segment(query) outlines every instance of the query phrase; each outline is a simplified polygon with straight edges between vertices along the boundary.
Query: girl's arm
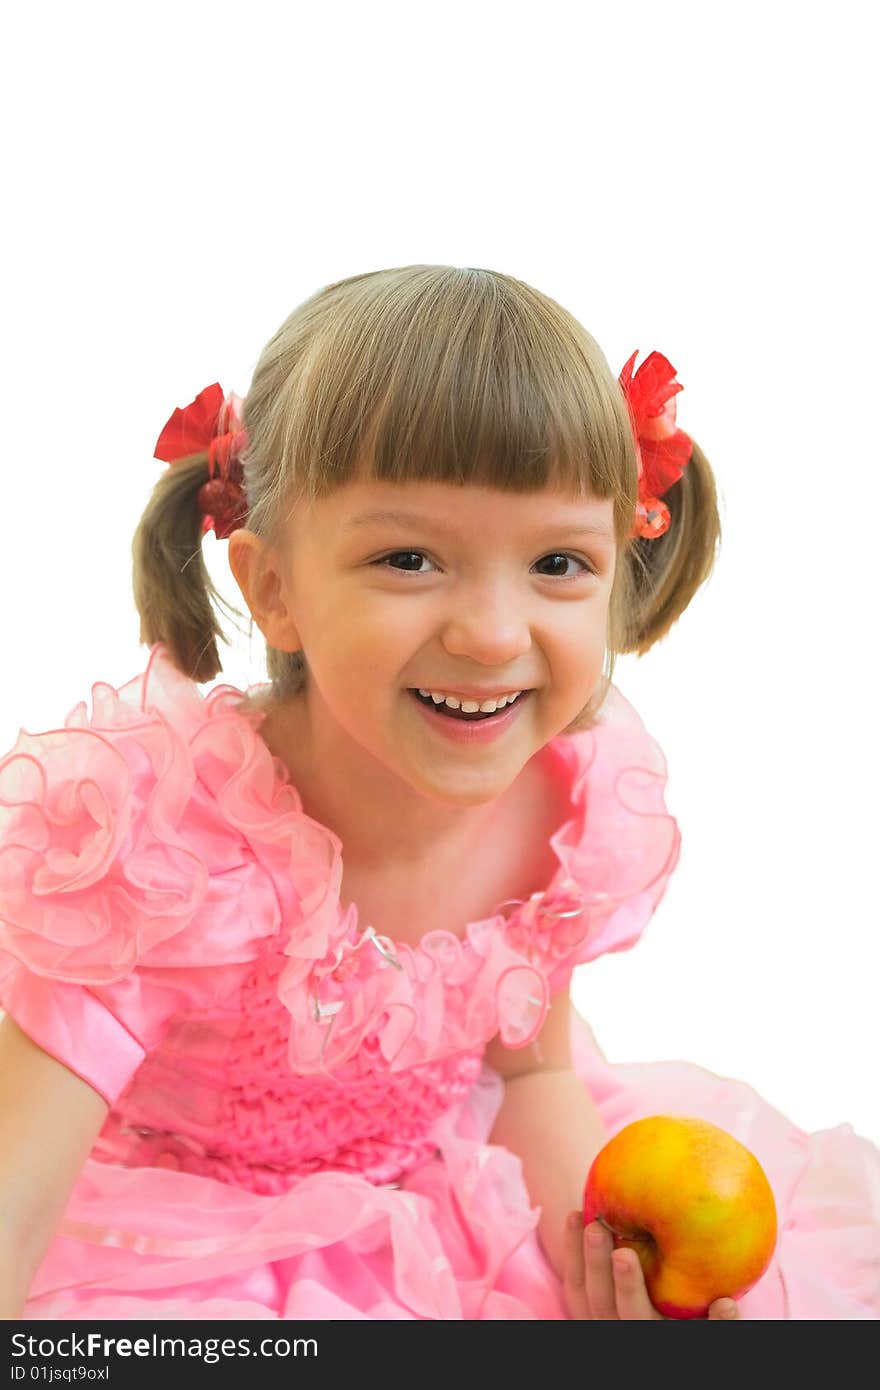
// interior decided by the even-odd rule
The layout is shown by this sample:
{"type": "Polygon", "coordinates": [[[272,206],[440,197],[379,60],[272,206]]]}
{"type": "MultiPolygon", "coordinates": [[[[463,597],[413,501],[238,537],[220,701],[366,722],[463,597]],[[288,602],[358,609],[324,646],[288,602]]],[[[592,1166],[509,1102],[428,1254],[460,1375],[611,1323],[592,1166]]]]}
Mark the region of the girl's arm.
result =
{"type": "Polygon", "coordinates": [[[35,1044],[8,1015],[0,1020],[0,1318],[19,1319],[31,1283],[65,1209],[72,1187],[108,1114],[108,1104],[91,1086],[35,1044]]]}
{"type": "Polygon", "coordinates": [[[609,1137],[593,1102],[573,1068],[570,1049],[571,1002],[567,988],[553,996],[541,1031],[527,1048],[507,1049],[496,1036],[488,1045],[484,1060],[504,1079],[504,1098],[490,1137],[490,1142],[508,1148],[520,1157],[531,1203],[542,1208],[537,1232],[545,1252],[559,1279],[564,1278],[566,1253],[566,1221],[570,1211],[582,1209],[584,1184],[593,1159],[609,1137]]]}

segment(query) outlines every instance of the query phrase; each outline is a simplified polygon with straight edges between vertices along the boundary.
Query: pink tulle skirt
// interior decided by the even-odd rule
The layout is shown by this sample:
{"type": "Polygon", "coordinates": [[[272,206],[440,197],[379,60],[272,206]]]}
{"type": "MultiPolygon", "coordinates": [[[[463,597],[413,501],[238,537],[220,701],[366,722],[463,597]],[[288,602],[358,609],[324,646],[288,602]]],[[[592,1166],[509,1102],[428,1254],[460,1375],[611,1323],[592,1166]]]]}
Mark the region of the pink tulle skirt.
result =
{"type": "MultiPolygon", "coordinates": [[[[501,1080],[486,1067],[465,1102],[435,1126],[439,1156],[404,1176],[399,1186],[375,1186],[352,1174],[329,1172],[305,1176],[281,1196],[265,1196],[185,1172],[87,1161],[20,1316],[29,1319],[566,1319],[559,1282],[542,1250],[518,1158],[487,1140],[501,1099],[501,1080]]],[[[574,1014],[573,1046],[576,1071],[597,1105],[609,1135],[646,1114],[676,1113],[702,1117],[726,1129],[754,1152],[769,1178],[777,1203],[780,1235],[772,1263],[758,1284],[739,1301],[745,1319],[876,1319],[880,1314],[880,1152],[846,1124],[810,1135],[801,1131],[745,1084],[682,1061],[620,1066],[606,1062],[585,1022],[574,1014]]]]}

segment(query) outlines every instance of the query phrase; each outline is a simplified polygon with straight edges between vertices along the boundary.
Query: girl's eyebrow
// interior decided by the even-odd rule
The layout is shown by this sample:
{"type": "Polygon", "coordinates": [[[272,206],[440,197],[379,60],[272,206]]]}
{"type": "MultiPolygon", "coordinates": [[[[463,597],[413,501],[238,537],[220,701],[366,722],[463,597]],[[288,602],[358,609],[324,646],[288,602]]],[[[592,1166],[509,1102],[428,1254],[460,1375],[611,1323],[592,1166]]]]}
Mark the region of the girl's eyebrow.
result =
{"type": "MultiPolygon", "coordinates": [[[[449,532],[453,529],[435,517],[427,517],[420,514],[404,510],[375,510],[356,515],[342,524],[342,530],[347,531],[363,525],[388,523],[393,524],[413,525],[428,529],[432,528],[439,532],[449,532]]],[[[596,522],[570,526],[566,520],[555,523],[541,523],[540,531],[568,537],[579,535],[600,537],[610,541],[614,540],[613,530],[607,524],[596,522]]]]}

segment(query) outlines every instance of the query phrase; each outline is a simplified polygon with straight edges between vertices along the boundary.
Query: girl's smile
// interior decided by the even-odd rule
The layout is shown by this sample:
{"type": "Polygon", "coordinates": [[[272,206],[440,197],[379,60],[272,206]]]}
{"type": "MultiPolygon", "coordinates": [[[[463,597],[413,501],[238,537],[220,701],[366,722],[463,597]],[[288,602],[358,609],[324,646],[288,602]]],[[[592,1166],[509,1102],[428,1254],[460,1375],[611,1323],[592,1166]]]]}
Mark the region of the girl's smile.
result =
{"type": "Polygon", "coordinates": [[[428,725],[440,735],[461,745],[479,746],[500,737],[518,717],[522,704],[532,692],[524,691],[519,694],[514,702],[493,713],[469,715],[430,700],[423,699],[417,692],[409,691],[410,695],[419,707],[428,725]]]}

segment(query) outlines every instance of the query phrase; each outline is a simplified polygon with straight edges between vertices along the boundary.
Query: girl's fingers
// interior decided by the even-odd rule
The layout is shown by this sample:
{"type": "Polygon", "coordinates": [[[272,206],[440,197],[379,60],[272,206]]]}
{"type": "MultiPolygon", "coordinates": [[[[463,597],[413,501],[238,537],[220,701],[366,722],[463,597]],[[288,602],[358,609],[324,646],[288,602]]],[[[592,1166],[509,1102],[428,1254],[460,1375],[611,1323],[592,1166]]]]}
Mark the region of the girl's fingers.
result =
{"type": "Polygon", "coordinates": [[[614,1252],[611,1261],[614,1273],[614,1282],[618,1315],[621,1320],[657,1320],[662,1317],[653,1306],[648,1296],[640,1261],[634,1250],[622,1247],[614,1252]]]}
{"type": "Polygon", "coordinates": [[[708,1315],[708,1320],[732,1320],[741,1318],[739,1308],[735,1301],[726,1298],[717,1300],[710,1305],[708,1315]]]}
{"type": "Polygon", "coordinates": [[[575,1320],[588,1320],[590,1315],[586,1292],[583,1241],[583,1225],[580,1213],[571,1212],[566,1227],[566,1237],[563,1288],[563,1295],[570,1317],[575,1320]]]}
{"type": "MultiPolygon", "coordinates": [[[[629,1248],[614,1249],[612,1236],[600,1222],[594,1221],[584,1229],[579,1212],[573,1214],[567,1225],[563,1293],[571,1318],[582,1320],[666,1320],[650,1302],[638,1254],[629,1248]]],[[[738,1306],[731,1298],[720,1298],[711,1303],[707,1316],[712,1320],[732,1320],[741,1318],[738,1306]]]]}
{"type": "Polygon", "coordinates": [[[613,1241],[611,1235],[598,1221],[594,1221],[583,1230],[582,1237],[585,1250],[586,1285],[586,1299],[591,1320],[618,1320],[619,1316],[611,1256],[613,1241]]]}

